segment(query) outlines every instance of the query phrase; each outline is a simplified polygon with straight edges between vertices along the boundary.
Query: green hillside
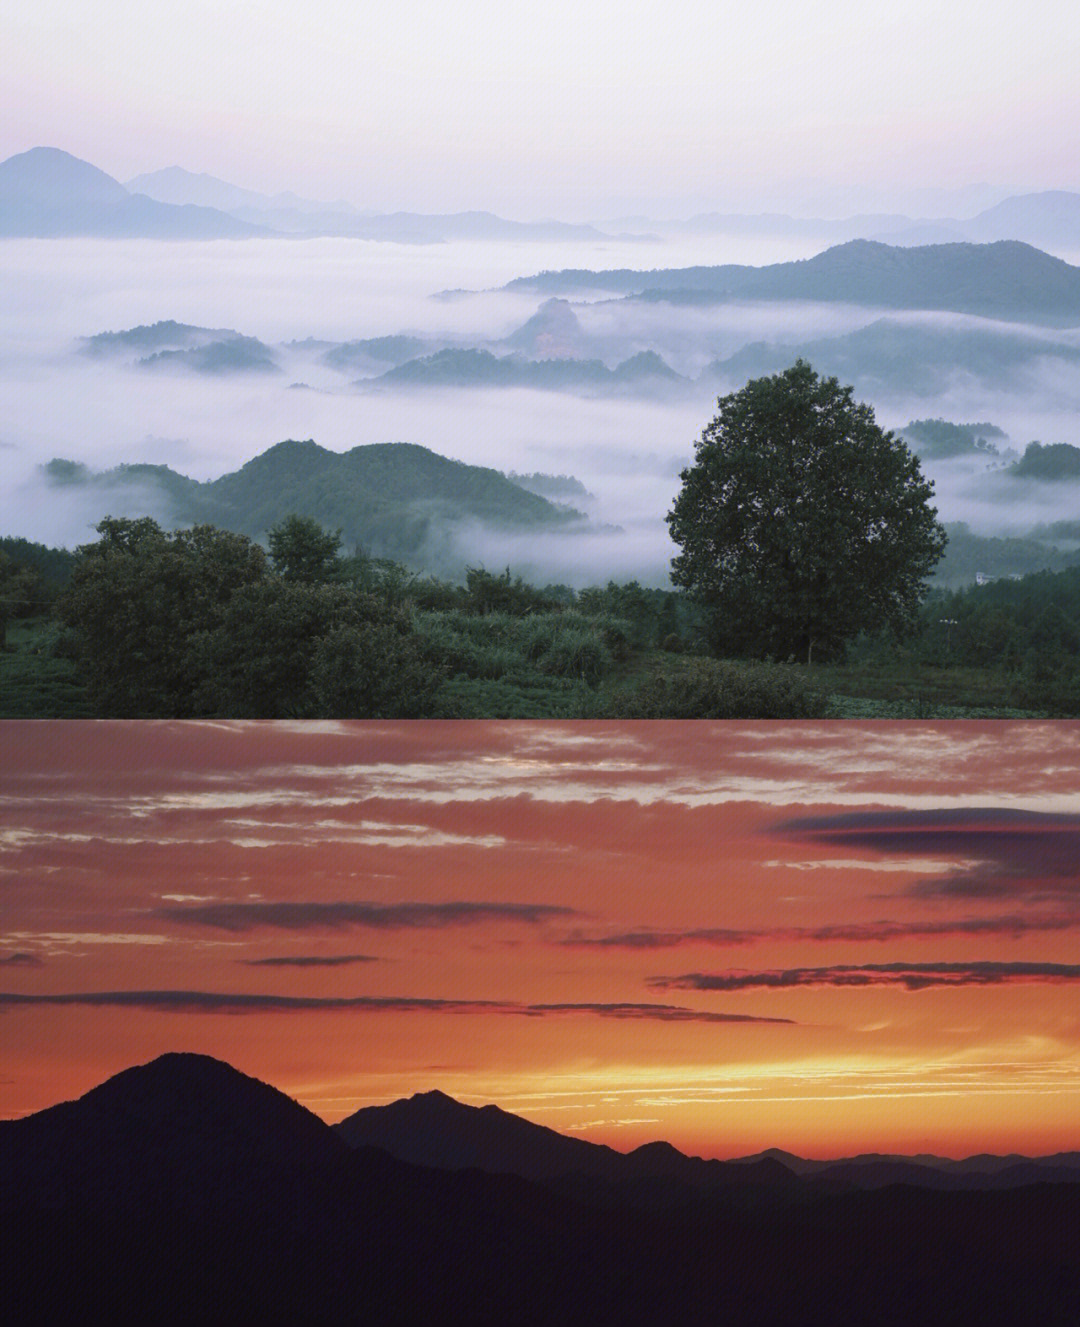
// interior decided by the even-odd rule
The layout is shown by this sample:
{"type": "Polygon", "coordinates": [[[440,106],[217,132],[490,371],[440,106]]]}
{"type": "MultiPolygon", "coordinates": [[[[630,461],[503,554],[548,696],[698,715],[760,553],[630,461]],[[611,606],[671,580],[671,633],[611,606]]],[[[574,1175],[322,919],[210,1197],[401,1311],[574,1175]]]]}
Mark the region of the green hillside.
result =
{"type": "Polygon", "coordinates": [[[166,507],[174,527],[206,522],[256,538],[290,514],[309,516],[330,529],[340,529],[345,547],[360,546],[376,555],[409,559],[434,536],[461,522],[476,521],[506,531],[572,525],[584,518],[514,484],[499,471],[451,460],[413,443],[389,443],[360,446],[343,453],[330,451],[311,441],[284,440],[235,471],[208,482],[194,481],[164,466],[128,465],[97,474],[69,461],[54,461],[42,469],[48,482],[100,490],[109,510],[101,515],[131,516],[166,507]],[[126,506],[120,496],[127,488],[132,500],[126,506]]]}

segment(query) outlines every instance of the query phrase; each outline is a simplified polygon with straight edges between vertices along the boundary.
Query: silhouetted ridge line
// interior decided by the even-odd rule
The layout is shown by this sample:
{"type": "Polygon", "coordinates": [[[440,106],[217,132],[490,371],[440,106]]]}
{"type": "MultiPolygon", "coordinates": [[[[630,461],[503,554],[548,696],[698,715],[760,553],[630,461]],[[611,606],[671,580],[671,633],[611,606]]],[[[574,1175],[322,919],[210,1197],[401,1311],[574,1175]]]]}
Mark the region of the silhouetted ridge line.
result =
{"type": "MultiPolygon", "coordinates": [[[[649,1144],[617,1162],[650,1166],[624,1185],[578,1176],[538,1185],[514,1175],[424,1169],[367,1146],[352,1149],[330,1128],[279,1091],[205,1056],[170,1055],[121,1073],[79,1099],[0,1126],[0,1277],[8,1319],[21,1324],[124,1319],[146,1323],[393,1324],[601,1327],[698,1327],[731,1321],[742,1327],[822,1327],[859,1322],[944,1327],[973,1319],[991,1327],[1074,1323],[1080,1310],[1080,1184],[1034,1184],[1011,1192],[949,1193],[896,1184],[881,1192],[826,1189],[789,1175],[787,1187],[757,1184],[709,1191],[681,1183],[667,1169],[696,1165],[744,1172],[754,1166],[689,1159],[665,1143],[649,1144]]],[[[380,1110],[430,1121],[439,1115],[542,1140],[550,1132],[493,1107],[467,1107],[441,1094],[424,1093],[380,1110]]]]}

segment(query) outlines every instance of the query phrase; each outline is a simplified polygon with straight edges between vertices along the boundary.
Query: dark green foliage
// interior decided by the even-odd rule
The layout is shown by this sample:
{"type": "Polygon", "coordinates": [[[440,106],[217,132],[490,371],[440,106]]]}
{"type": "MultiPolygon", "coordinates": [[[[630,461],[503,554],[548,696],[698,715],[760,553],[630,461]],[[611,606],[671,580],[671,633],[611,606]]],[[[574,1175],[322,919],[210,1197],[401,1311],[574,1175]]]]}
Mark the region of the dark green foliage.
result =
{"type": "Polygon", "coordinates": [[[923,608],[919,649],[922,657],[941,666],[990,668],[1009,678],[1017,700],[1054,712],[1074,715],[1080,713],[1080,566],[1059,572],[1043,572],[1015,579],[1009,578],[955,592],[935,594],[923,608]]]}
{"type": "Polygon", "coordinates": [[[625,624],[625,641],[628,646],[635,649],[650,648],[665,636],[679,632],[680,627],[677,601],[685,597],[664,590],[644,589],[637,580],[620,584],[610,580],[605,587],[587,587],[579,593],[577,601],[580,611],[591,616],[603,616],[619,619],[625,624]]]}
{"type": "Polygon", "coordinates": [[[249,540],[206,527],[169,535],[150,520],[102,522],[100,541],[73,554],[42,550],[77,568],[55,618],[14,618],[0,660],[1,717],[372,717],[509,718],[874,717],[921,718],[1080,716],[1080,569],[1001,581],[955,593],[934,590],[922,607],[915,636],[862,632],[848,644],[844,663],[815,663],[813,668],[739,663],[701,658],[701,612],[684,594],[613,582],[579,593],[555,585],[540,591],[509,575],[484,573],[469,587],[416,576],[396,563],[359,554],[335,560],[325,581],[284,578],[249,540]],[[491,587],[508,600],[502,609],[481,608],[491,587]]]}
{"type": "MultiPolygon", "coordinates": [[[[424,712],[439,681],[439,670],[423,659],[407,612],[347,585],[271,575],[262,549],[246,538],[207,526],[166,534],[148,517],[135,521],[109,518],[99,524],[100,541],[81,548],[71,579],[57,609],[71,631],[75,658],[98,714],[121,717],[224,717],[413,716],[424,712]]],[[[284,534],[300,534],[303,548],[336,546],[335,536],[286,522],[284,534]]]]}
{"type": "Polygon", "coordinates": [[[75,635],[80,664],[94,700],[103,714],[119,717],[189,717],[193,712],[193,692],[196,679],[187,645],[194,630],[214,627],[234,593],[265,575],[265,555],[248,539],[204,525],[168,535],[149,517],[136,520],[108,518],[97,525],[101,538],[98,543],[82,546],[68,586],[58,604],[58,614],[75,635]]]}
{"type": "Polygon", "coordinates": [[[93,718],[96,712],[74,662],[66,653],[59,623],[47,618],[16,618],[7,629],[6,648],[0,652],[0,718],[93,718]]]}
{"type": "Polygon", "coordinates": [[[458,611],[416,614],[416,627],[426,657],[443,667],[449,675],[492,680],[511,676],[540,675],[562,678],[596,686],[612,666],[611,634],[622,630],[625,625],[612,619],[592,619],[567,609],[523,616],[504,612],[483,614],[463,609],[458,611]]]}
{"type": "Polygon", "coordinates": [[[275,569],[285,580],[317,583],[325,581],[334,574],[341,542],[340,531],[334,533],[326,532],[313,518],[290,515],[269,530],[267,537],[270,554],[275,569]]]}
{"type": "Polygon", "coordinates": [[[619,717],[647,719],[662,718],[691,719],[765,719],[821,717],[829,712],[825,698],[813,691],[799,671],[789,667],[756,663],[741,663],[685,656],[665,663],[637,686],[616,695],[610,703],[610,713],[619,717]]]}
{"type": "Polygon", "coordinates": [[[59,588],[70,573],[72,555],[21,539],[0,539],[0,651],[5,647],[7,626],[15,620],[39,615],[48,609],[55,599],[59,588]]]}
{"type": "Polygon", "coordinates": [[[310,678],[311,706],[316,716],[339,718],[419,718],[431,714],[443,675],[424,658],[404,616],[375,617],[366,623],[337,626],[317,640],[314,650],[310,678]]]}
{"type": "Polygon", "coordinates": [[[1065,443],[1044,445],[1033,441],[1027,447],[1022,458],[1009,468],[1008,473],[1015,477],[1047,481],[1080,479],[1080,448],[1065,443]]]}
{"type": "Polygon", "coordinates": [[[76,555],[66,549],[56,549],[18,537],[0,537],[0,553],[10,558],[13,563],[27,568],[37,574],[43,587],[49,592],[56,592],[68,582],[76,555]]]}
{"type": "Polygon", "coordinates": [[[509,675],[496,679],[478,679],[459,675],[444,683],[435,700],[432,717],[454,719],[526,719],[599,717],[600,711],[594,693],[579,682],[531,673],[509,675]]]}
{"type": "Polygon", "coordinates": [[[996,440],[1006,440],[1007,436],[1000,428],[988,423],[957,424],[940,419],[912,420],[896,433],[925,459],[944,459],[978,453],[997,454],[996,440]]]}
{"type": "MultiPolygon", "coordinates": [[[[958,588],[972,585],[979,573],[994,577],[1025,575],[1044,570],[1061,570],[1080,562],[1080,552],[1062,552],[1039,538],[1014,536],[994,537],[975,535],[964,522],[946,525],[948,540],[944,556],[934,572],[934,584],[958,588]]],[[[1055,536],[1062,539],[1080,536],[1080,528],[1074,536],[1065,529],[1059,529],[1055,536]]]]}
{"type": "Polygon", "coordinates": [[[782,374],[749,382],[742,390],[719,400],[719,411],[698,442],[695,464],[682,473],[683,487],[668,518],[673,540],[683,549],[673,562],[672,578],[709,611],[714,648],[719,653],[805,658],[834,656],[859,631],[887,626],[901,630],[913,620],[923,593],[924,581],[944,548],[945,536],[929,503],[933,490],[907,446],[875,424],[873,411],[833,378],[822,379],[802,360],[782,374]]]}
{"type": "Polygon", "coordinates": [[[480,568],[467,568],[466,573],[465,593],[463,602],[468,611],[482,615],[492,612],[506,613],[517,617],[551,608],[553,603],[540,591],[523,581],[520,576],[512,578],[509,567],[499,576],[480,568]]]}
{"type": "Polygon", "coordinates": [[[388,608],[381,600],[335,584],[315,584],[269,577],[234,594],[213,630],[194,635],[191,650],[199,680],[193,702],[197,713],[239,718],[416,717],[422,713],[437,683],[439,672],[423,661],[406,613],[388,608]]]}

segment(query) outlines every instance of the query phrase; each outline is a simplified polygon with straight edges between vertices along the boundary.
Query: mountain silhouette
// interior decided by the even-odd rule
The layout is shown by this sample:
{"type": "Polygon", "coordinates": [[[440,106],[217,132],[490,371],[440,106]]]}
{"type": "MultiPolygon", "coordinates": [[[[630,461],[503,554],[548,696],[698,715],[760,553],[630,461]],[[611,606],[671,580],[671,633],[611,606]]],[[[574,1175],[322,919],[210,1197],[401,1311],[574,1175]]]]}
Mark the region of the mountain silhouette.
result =
{"type": "Polygon", "coordinates": [[[931,1189],[965,1191],[1014,1188],[1033,1183],[1080,1183],[1080,1153],[1066,1153],[1043,1158],[981,1156],[958,1161],[938,1157],[868,1154],[828,1161],[808,1160],[776,1148],[731,1162],[687,1156],[664,1140],[647,1143],[627,1153],[566,1135],[490,1105],[468,1106],[441,1092],[431,1090],[386,1105],[362,1108],[333,1127],[352,1146],[375,1146],[404,1161],[448,1171],[475,1168],[491,1173],[512,1174],[596,1201],[630,1201],[637,1205],[670,1204],[678,1198],[724,1190],[731,1198],[792,1197],[807,1179],[821,1192],[844,1192],[906,1184],[931,1189]]]}
{"type": "MultiPolygon", "coordinates": [[[[574,1270],[594,1312],[601,1303],[585,1286],[585,1263],[600,1232],[598,1220],[517,1179],[479,1175],[455,1177],[411,1167],[373,1149],[352,1149],[318,1118],[275,1089],[206,1056],[171,1054],[119,1074],[79,1099],[0,1126],[0,1213],[6,1229],[0,1261],[5,1307],[12,1322],[72,1322],[72,1316],[151,1322],[345,1322],[460,1321],[472,1303],[476,1322],[532,1321],[519,1278],[540,1287],[553,1259],[574,1270]]],[[[548,1294],[547,1313],[560,1293],[556,1284],[548,1294]]]]}
{"type": "Polygon", "coordinates": [[[1080,362],[1080,349],[1066,340],[1050,340],[1043,335],[1000,328],[967,327],[959,328],[923,323],[917,325],[888,317],[847,333],[795,343],[750,342],[725,360],[712,362],[702,376],[737,382],[782,371],[800,357],[809,361],[822,373],[851,384],[861,393],[891,393],[906,399],[936,397],[957,382],[979,381],[985,386],[1026,388],[1039,381],[1036,375],[1051,365],[1073,368],[1080,362]]]}
{"type": "Polygon", "coordinates": [[[468,1106],[440,1092],[431,1090],[384,1106],[363,1108],[334,1127],[339,1136],[352,1146],[376,1146],[403,1160],[444,1170],[476,1169],[515,1174],[538,1181],[570,1174],[615,1176],[624,1158],[611,1148],[566,1136],[491,1105],[479,1107],[468,1106]]]}
{"type": "Polygon", "coordinates": [[[0,236],[50,237],[67,236],[182,238],[192,239],[241,237],[271,233],[265,228],[245,222],[212,208],[187,205],[179,207],[129,192],[122,184],[90,164],[54,147],[36,147],[0,162],[0,236]]]}
{"type": "Polygon", "coordinates": [[[473,1167],[492,1173],[506,1173],[545,1183],[561,1180],[600,1180],[606,1190],[561,1184],[558,1191],[594,1195],[616,1188],[620,1197],[637,1202],[662,1200],[657,1181],[681,1191],[684,1198],[693,1192],[743,1188],[789,1188],[798,1182],[790,1169],[770,1157],[743,1164],[689,1157],[664,1141],[648,1143],[626,1154],[603,1145],[567,1136],[491,1105],[473,1108],[439,1092],[426,1092],[383,1106],[363,1108],[334,1127],[349,1144],[376,1146],[403,1160],[440,1169],[459,1170],[473,1167]]]}
{"type": "Polygon", "coordinates": [[[556,358],[528,359],[515,354],[500,356],[481,348],[447,348],[399,364],[375,378],[359,380],[353,385],[373,390],[389,387],[436,387],[449,386],[526,387],[544,390],[622,391],[628,389],[654,390],[660,382],[680,382],[681,378],[656,352],[641,352],[609,369],[601,359],[556,358]]]}
{"type": "MultiPolygon", "coordinates": [[[[973,1320],[988,1325],[1073,1324],[1080,1312],[1080,1184],[1037,1184],[1001,1193],[940,1193],[901,1184],[873,1192],[829,1193],[804,1185],[805,1199],[746,1207],[723,1189],[649,1207],[585,1202],[513,1175],[417,1167],[370,1146],[351,1147],[336,1130],[275,1089],[204,1055],[173,1054],[123,1072],[79,1099],[0,1125],[0,1281],[7,1320],[21,1324],[103,1320],[146,1323],[375,1324],[565,1324],[569,1327],[698,1327],[731,1321],[743,1327],[853,1323],[939,1327],[973,1320]]],[[[420,1094],[410,1106],[418,1122],[450,1119],[461,1127],[463,1106],[435,1094],[420,1094]]],[[[637,1150],[660,1169],[690,1161],[664,1143],[637,1150]]],[[[476,1113],[507,1135],[516,1126],[483,1107],[476,1113]]]]}
{"type": "Polygon", "coordinates": [[[706,305],[732,300],[806,300],[849,303],[885,309],[946,311],[1072,327],[1080,316],[1080,269],[1022,242],[1005,240],[983,244],[965,242],[904,247],[871,240],[853,240],[829,248],[812,258],[757,267],[736,265],[674,269],[547,272],[510,281],[504,289],[566,294],[578,291],[605,291],[651,301],[706,305]]]}
{"type": "Polygon", "coordinates": [[[312,440],[284,440],[256,456],[239,469],[211,481],[196,481],[162,465],[132,464],[97,473],[71,461],[53,460],[42,469],[50,485],[78,485],[92,502],[96,490],[107,513],[132,517],[149,513],[167,509],[166,525],[209,523],[257,539],[290,514],[310,517],[329,529],[340,529],[345,547],[362,546],[377,556],[416,560],[419,550],[426,549],[429,562],[438,555],[439,541],[457,522],[479,522],[489,527],[508,530],[567,529],[583,521],[581,514],[519,487],[499,471],[446,458],[414,443],[366,444],[341,453],[321,447],[312,440]]]}

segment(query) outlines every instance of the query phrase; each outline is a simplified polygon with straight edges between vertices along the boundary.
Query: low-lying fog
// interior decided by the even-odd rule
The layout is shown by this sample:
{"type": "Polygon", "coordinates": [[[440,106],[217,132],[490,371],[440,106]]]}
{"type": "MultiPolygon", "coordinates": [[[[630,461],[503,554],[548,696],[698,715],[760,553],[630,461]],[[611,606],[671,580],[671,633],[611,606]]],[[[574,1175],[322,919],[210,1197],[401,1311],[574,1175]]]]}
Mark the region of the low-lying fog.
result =
{"type": "MultiPolygon", "coordinates": [[[[46,487],[36,468],[56,456],[101,468],[147,460],[203,480],[233,470],[283,438],[309,438],[334,451],[373,442],[410,441],[457,459],[507,470],[575,475],[595,496],[588,513],[602,529],[589,536],[507,539],[480,528],[462,532],[464,560],[581,585],[614,576],[664,584],[672,549],[663,520],[701,430],[714,413],[717,393],[742,385],[715,377],[694,381],[712,363],[760,340],[797,344],[853,332],[881,320],[1035,337],[1080,349],[1078,333],[834,305],[761,303],[689,308],[605,300],[573,305],[586,349],[573,352],[614,364],[643,349],[654,350],[688,381],[662,393],[606,396],[517,388],[359,389],[319,360],[319,348],[286,345],[309,338],[336,342],[405,333],[443,344],[510,350],[497,344],[535,314],[544,296],[496,289],[514,277],[560,268],[666,267],[733,262],[760,264],[810,256],[825,246],[808,240],[696,237],[652,243],[458,243],[412,246],[339,239],[223,242],[8,240],[0,243],[0,443],[5,514],[0,532],[71,547],[90,538],[108,497],[46,487]],[[271,344],[283,372],[213,376],[133,368],[133,355],[92,359],[79,353],[78,338],[168,320],[239,332],[271,344]],[[452,290],[484,293],[431,298],[452,290]]],[[[1004,429],[1017,453],[1030,441],[1080,443],[1075,424],[1080,403],[1080,362],[1040,357],[998,382],[956,372],[939,391],[861,390],[887,428],[918,418],[989,422],[1004,429]]],[[[966,521],[980,534],[1023,533],[1039,522],[1075,517],[1078,486],[1023,485],[988,470],[986,457],[925,466],[936,483],[941,518],[966,521]]]]}

